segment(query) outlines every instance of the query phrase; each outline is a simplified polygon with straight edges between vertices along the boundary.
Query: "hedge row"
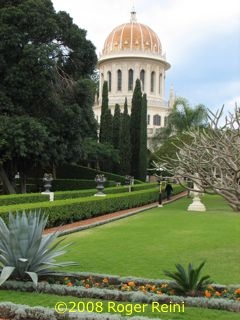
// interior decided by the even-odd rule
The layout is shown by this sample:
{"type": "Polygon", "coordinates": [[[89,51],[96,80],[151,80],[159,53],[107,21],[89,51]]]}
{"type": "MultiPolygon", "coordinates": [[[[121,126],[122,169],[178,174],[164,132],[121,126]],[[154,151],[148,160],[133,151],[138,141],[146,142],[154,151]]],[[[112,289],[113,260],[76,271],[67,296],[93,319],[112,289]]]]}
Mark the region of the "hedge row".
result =
{"type": "MultiPolygon", "coordinates": [[[[28,194],[16,194],[6,195],[0,196],[0,206],[12,205],[16,204],[25,203],[31,203],[48,201],[49,197],[48,195],[44,195],[40,193],[32,193],[28,194]]],[[[91,196],[95,194],[97,190],[95,189],[88,189],[84,190],[62,191],[54,192],[54,199],[56,200],[74,198],[91,196]]],[[[117,186],[119,187],[114,186],[114,187],[107,188],[103,191],[107,194],[110,194],[128,192],[129,188],[128,186],[117,186]]],[[[133,188],[136,191],[152,188],[157,184],[151,183],[144,183],[142,184],[134,185],[133,188]]]]}
{"type": "MultiPolygon", "coordinates": [[[[54,179],[52,183],[52,191],[60,191],[73,190],[77,190],[90,189],[95,188],[96,184],[97,183],[93,180],[79,179],[54,179]]],[[[33,178],[29,178],[28,180],[27,178],[27,191],[30,192],[39,192],[44,191],[43,183],[42,179],[33,178]]],[[[105,184],[106,187],[116,186],[116,181],[107,180],[105,184]]]]}
{"type": "MultiPolygon", "coordinates": [[[[67,165],[67,164],[57,168],[56,173],[58,178],[63,179],[90,179],[94,180],[96,174],[104,174],[107,179],[110,180],[124,184],[125,180],[124,176],[107,172],[101,171],[83,166],[79,165],[67,165]]],[[[138,180],[135,179],[135,183],[142,183],[142,181],[138,180]]]]}
{"type": "MultiPolygon", "coordinates": [[[[8,219],[8,212],[13,212],[25,210],[26,211],[40,209],[49,215],[47,227],[53,227],[82,220],[89,218],[130,208],[137,207],[150,203],[156,202],[158,198],[158,193],[156,187],[151,189],[136,191],[129,193],[110,194],[104,197],[88,197],[60,200],[52,202],[42,202],[26,204],[21,204],[9,206],[4,206],[0,207],[0,215],[6,222],[8,219]]],[[[182,191],[182,186],[176,186],[174,192],[174,193],[178,193],[182,191]]],[[[163,194],[164,199],[165,194],[163,194]]]]}
{"type": "Polygon", "coordinates": [[[25,204],[21,204],[10,206],[0,207],[0,211],[1,217],[5,220],[7,219],[9,211],[14,212],[16,211],[40,209],[49,215],[47,227],[52,227],[77,221],[120,210],[139,206],[156,201],[157,197],[156,188],[147,190],[137,191],[129,193],[110,194],[105,197],[87,197],[53,201],[25,204]]]}

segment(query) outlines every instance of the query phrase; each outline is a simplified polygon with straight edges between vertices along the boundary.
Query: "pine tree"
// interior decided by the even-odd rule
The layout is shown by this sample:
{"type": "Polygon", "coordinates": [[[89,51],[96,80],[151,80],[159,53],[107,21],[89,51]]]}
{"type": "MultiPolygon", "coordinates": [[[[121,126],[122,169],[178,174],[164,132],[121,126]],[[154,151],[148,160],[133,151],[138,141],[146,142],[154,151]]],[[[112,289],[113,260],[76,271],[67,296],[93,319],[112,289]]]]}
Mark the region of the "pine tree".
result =
{"type": "Polygon", "coordinates": [[[131,173],[134,178],[140,178],[139,165],[140,161],[139,157],[140,157],[141,125],[141,117],[142,111],[141,113],[142,105],[142,99],[141,84],[139,79],[137,79],[136,82],[133,94],[132,103],[131,114],[130,125],[131,147],[132,156],[131,159],[131,173]]]}
{"type": "Polygon", "coordinates": [[[119,144],[120,164],[120,173],[123,175],[130,175],[131,171],[131,151],[130,130],[130,117],[128,113],[128,110],[127,99],[125,99],[124,110],[124,111],[121,117],[120,138],[119,144]]]}
{"type": "Polygon", "coordinates": [[[146,179],[147,169],[147,97],[145,93],[142,98],[141,118],[141,122],[140,141],[139,160],[139,177],[141,180],[145,180],[146,179]]]}

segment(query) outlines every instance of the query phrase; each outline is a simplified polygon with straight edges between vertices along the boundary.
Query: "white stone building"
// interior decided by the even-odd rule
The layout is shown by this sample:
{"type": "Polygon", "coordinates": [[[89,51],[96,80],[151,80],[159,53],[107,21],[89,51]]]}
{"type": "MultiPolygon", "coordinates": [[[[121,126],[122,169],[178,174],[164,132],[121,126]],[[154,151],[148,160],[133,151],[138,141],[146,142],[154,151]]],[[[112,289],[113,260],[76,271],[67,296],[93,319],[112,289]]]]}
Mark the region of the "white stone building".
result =
{"type": "Polygon", "coordinates": [[[122,111],[126,97],[128,102],[129,114],[131,113],[131,101],[136,79],[140,79],[142,87],[142,92],[147,94],[147,121],[148,145],[154,134],[158,132],[160,128],[166,125],[167,117],[172,107],[174,100],[174,93],[172,88],[170,91],[169,101],[164,101],[165,85],[165,72],[171,67],[162,51],[162,46],[158,35],[150,28],[146,25],[137,22],[135,10],[132,10],[130,22],[118,26],[111,31],[105,41],[103,49],[98,61],[99,77],[99,99],[95,104],[93,108],[96,119],[100,121],[102,97],[102,88],[104,80],[108,82],[108,89],[109,107],[114,114],[115,103],[119,103],[122,111]]]}

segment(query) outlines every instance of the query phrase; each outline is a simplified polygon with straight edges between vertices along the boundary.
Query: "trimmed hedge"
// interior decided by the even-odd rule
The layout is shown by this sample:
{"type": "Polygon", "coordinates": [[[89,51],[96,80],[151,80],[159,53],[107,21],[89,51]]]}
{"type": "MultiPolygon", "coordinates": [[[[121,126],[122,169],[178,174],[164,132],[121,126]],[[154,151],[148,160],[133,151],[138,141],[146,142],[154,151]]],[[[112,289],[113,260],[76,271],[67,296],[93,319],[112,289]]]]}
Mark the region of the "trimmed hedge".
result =
{"type": "MultiPolygon", "coordinates": [[[[107,179],[110,180],[124,184],[125,180],[125,177],[120,175],[108,172],[106,172],[94,169],[79,165],[64,165],[62,166],[57,168],[57,177],[61,179],[69,179],[67,178],[74,179],[90,179],[94,180],[96,174],[104,174],[107,179]]],[[[135,179],[136,184],[140,183],[144,183],[142,181],[135,179]]]]}
{"type": "MultiPolygon", "coordinates": [[[[32,193],[30,194],[16,194],[6,195],[0,196],[0,206],[12,205],[17,204],[24,203],[28,203],[41,202],[48,201],[49,197],[48,195],[43,195],[40,193],[32,193]]],[[[94,188],[92,189],[81,190],[65,191],[58,191],[54,193],[54,199],[56,200],[74,198],[91,196],[95,194],[97,190],[94,188]]],[[[117,193],[128,192],[129,188],[128,186],[117,186],[119,187],[114,186],[109,188],[104,189],[105,194],[112,194],[117,193]]],[[[133,190],[142,190],[152,188],[157,184],[154,183],[146,183],[133,186],[133,190]]],[[[95,184],[94,186],[96,186],[96,182],[95,184]]]]}
{"type": "MultiPolygon", "coordinates": [[[[26,204],[20,204],[9,206],[4,206],[0,207],[0,215],[6,222],[8,219],[8,213],[25,210],[26,211],[37,209],[43,210],[49,217],[47,227],[53,227],[101,215],[144,205],[150,203],[156,202],[158,198],[158,190],[156,187],[151,189],[136,191],[129,193],[110,194],[104,197],[87,197],[70,199],[58,200],[51,202],[42,202],[26,204]]],[[[182,191],[181,185],[174,188],[174,193],[178,193],[182,191]]]]}
{"type": "MultiPolygon", "coordinates": [[[[52,183],[52,190],[53,192],[57,191],[76,190],[91,189],[95,188],[96,184],[97,183],[93,180],[79,179],[54,179],[52,183]]],[[[30,178],[28,179],[27,180],[27,191],[34,192],[39,192],[44,191],[44,189],[42,179],[34,179],[30,178]]],[[[113,181],[109,180],[107,180],[105,184],[106,188],[107,187],[115,186],[117,184],[113,181]]]]}
{"type": "Polygon", "coordinates": [[[40,193],[29,193],[27,194],[19,194],[1,195],[0,198],[0,206],[15,205],[13,204],[27,203],[42,202],[50,200],[48,195],[44,195],[40,193]]]}

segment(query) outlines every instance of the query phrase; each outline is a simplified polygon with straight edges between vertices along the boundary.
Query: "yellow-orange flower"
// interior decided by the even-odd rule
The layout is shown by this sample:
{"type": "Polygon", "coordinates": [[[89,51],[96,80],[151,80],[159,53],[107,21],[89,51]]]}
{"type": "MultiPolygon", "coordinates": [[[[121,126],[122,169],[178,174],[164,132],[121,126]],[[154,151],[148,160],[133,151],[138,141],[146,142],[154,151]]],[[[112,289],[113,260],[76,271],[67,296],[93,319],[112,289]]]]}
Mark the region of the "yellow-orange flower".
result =
{"type": "Polygon", "coordinates": [[[235,294],[240,294],[240,288],[239,288],[235,290],[234,293],[235,294]]]}
{"type": "Polygon", "coordinates": [[[109,282],[108,278],[105,278],[101,281],[104,283],[108,283],[109,282]]]}
{"type": "Polygon", "coordinates": [[[128,282],[128,284],[130,287],[134,287],[135,285],[136,284],[132,281],[128,282]]]}
{"type": "Polygon", "coordinates": [[[67,285],[69,287],[73,286],[74,285],[70,282],[68,282],[67,285]]]}
{"type": "Polygon", "coordinates": [[[216,296],[220,297],[221,295],[222,294],[218,291],[216,291],[215,293],[215,297],[216,296]]]}
{"type": "Polygon", "coordinates": [[[209,290],[205,290],[204,295],[206,296],[204,297],[210,298],[212,295],[210,291],[209,290]]]}

